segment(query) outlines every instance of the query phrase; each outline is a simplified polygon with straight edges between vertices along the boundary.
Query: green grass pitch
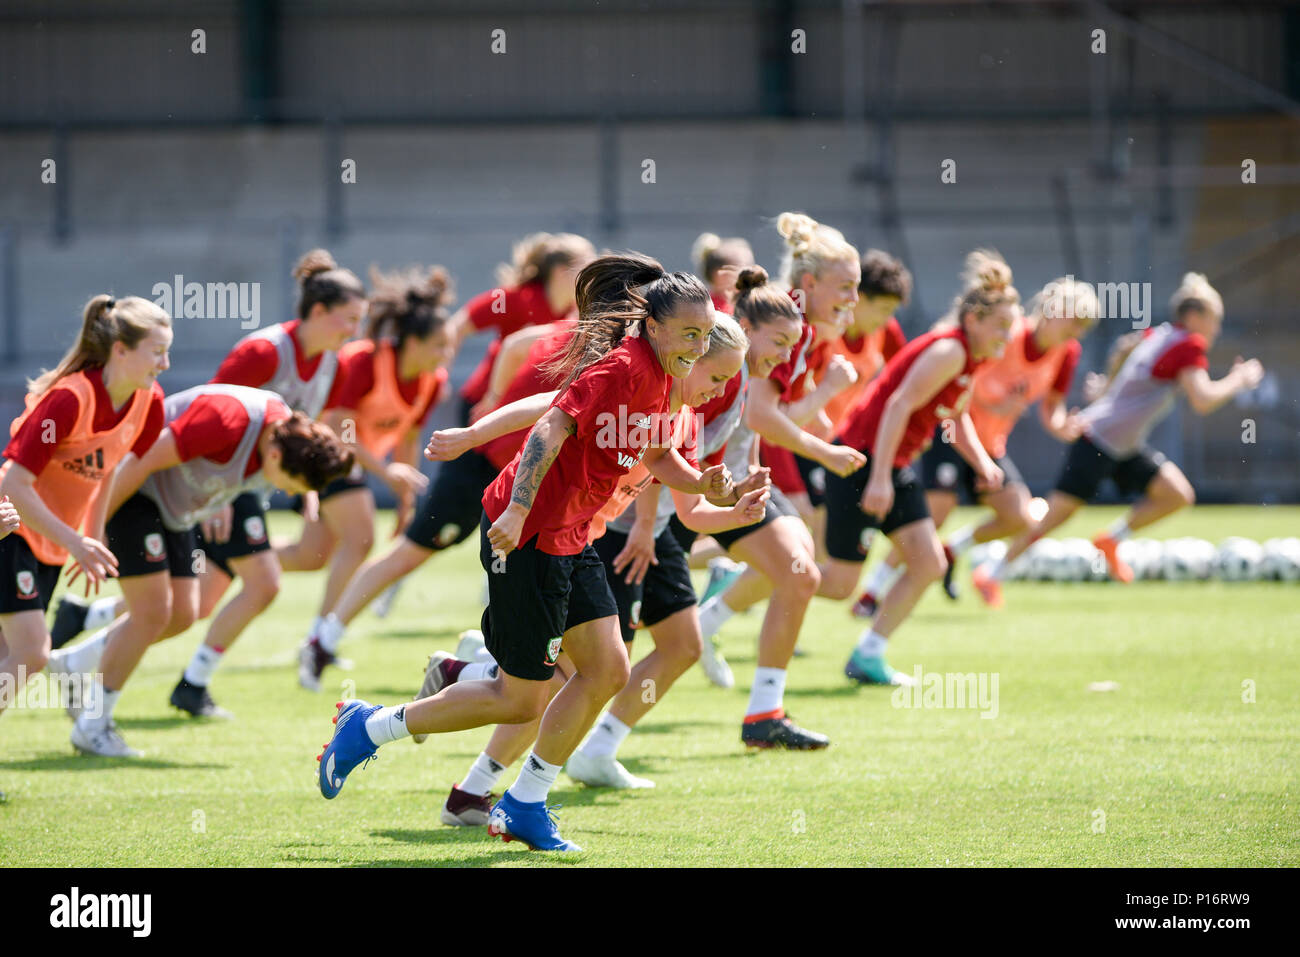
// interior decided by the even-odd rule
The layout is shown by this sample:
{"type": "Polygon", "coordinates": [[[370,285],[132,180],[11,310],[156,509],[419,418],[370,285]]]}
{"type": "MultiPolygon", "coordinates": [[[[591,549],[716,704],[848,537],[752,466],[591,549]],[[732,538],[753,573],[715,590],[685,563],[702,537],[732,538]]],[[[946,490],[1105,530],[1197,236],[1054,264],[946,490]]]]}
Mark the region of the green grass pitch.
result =
{"type": "MultiPolygon", "coordinates": [[[[406,586],[388,619],[362,614],[343,645],[356,670],[326,672],[326,693],[310,694],[295,684],[295,651],[319,598],[323,574],[287,575],[282,595],[229,653],[212,686],[217,701],[237,714],[234,722],[197,722],[169,708],[166,697],[201,635],[201,626],[150,651],[123,697],[117,716],[125,737],[148,755],[135,763],[76,756],[68,742],[69,722],[60,710],[12,709],[0,722],[0,864],[45,866],[318,866],[327,865],[648,866],[998,866],[1294,866],[1300,862],[1296,730],[1300,723],[1300,586],[1272,583],[1009,584],[1006,610],[988,613],[970,590],[954,605],[932,588],[892,645],[891,662],[905,672],[997,673],[998,715],[985,720],[978,710],[895,708],[889,690],[851,687],[840,671],[860,628],[841,603],[814,602],[788,682],[786,707],[801,723],[832,737],[825,753],[746,753],[739,740],[760,611],[731,620],[720,636],[737,674],[738,689],[721,692],[694,668],[632,734],[620,755],[632,771],[658,781],[652,792],[588,790],[562,777],[553,793],[563,833],[588,849],[571,860],[543,855],[437,822],[441,802],[489,737],[486,729],[390,745],[331,802],[316,791],[316,760],[345,679],[367,700],[393,704],[413,694],[430,651],[453,647],[460,630],[478,625],[481,576],[474,544],[468,543],[426,565],[406,586]],[[1110,681],[1114,691],[1089,691],[1090,684],[1110,681]]],[[[1152,529],[1158,537],[1242,535],[1260,540],[1300,529],[1300,508],[1199,507],[1152,529]]],[[[1059,534],[1089,536],[1119,512],[1087,509],[1059,534]]],[[[297,518],[277,513],[272,530],[290,535],[297,518]]],[[[649,647],[643,633],[633,655],[649,647]]]]}

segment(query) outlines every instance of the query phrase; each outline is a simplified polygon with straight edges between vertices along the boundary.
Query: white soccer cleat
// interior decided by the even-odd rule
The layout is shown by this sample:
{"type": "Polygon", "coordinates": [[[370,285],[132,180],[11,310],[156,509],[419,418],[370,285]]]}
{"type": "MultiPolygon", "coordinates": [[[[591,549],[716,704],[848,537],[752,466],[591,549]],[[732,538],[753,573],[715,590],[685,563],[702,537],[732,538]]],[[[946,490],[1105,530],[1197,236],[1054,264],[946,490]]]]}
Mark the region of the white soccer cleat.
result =
{"type": "Polygon", "coordinates": [[[476,629],[472,629],[461,632],[454,656],[461,660],[472,662],[478,661],[480,655],[486,651],[485,639],[482,632],[476,629]]]}
{"type": "Polygon", "coordinates": [[[385,618],[391,612],[398,594],[406,578],[402,577],[389,586],[374,602],[373,609],[375,616],[379,618],[385,618]]]}
{"type": "Polygon", "coordinates": [[[595,787],[606,787],[618,789],[646,789],[655,787],[655,782],[633,775],[615,758],[611,756],[591,757],[578,750],[571,755],[564,769],[566,774],[574,780],[595,787]]]}
{"type": "Polygon", "coordinates": [[[718,687],[725,689],[732,689],[735,685],[734,675],[721,650],[713,638],[706,638],[703,642],[702,652],[698,662],[711,683],[718,687]]]}
{"type": "Polygon", "coordinates": [[[109,757],[125,757],[129,758],[142,757],[144,753],[127,745],[113,722],[91,724],[79,719],[74,726],[70,738],[75,749],[81,753],[109,757]]]}

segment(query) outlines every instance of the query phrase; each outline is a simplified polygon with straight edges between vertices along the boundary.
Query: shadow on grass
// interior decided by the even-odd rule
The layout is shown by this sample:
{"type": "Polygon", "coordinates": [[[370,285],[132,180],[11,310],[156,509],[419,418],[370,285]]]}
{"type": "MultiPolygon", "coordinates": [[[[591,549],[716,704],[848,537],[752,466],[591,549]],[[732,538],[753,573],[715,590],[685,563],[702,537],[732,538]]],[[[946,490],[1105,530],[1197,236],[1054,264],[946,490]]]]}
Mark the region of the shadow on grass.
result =
{"type": "Polygon", "coordinates": [[[206,726],[219,726],[231,724],[231,719],[213,718],[198,718],[187,715],[171,715],[167,716],[124,718],[116,722],[121,729],[160,730],[193,725],[201,727],[206,726]]]}
{"type": "Polygon", "coordinates": [[[430,644],[430,652],[441,649],[454,650],[460,633],[439,629],[393,628],[389,629],[376,630],[370,633],[370,638],[418,639],[427,640],[430,644]]]}
{"type": "Polygon", "coordinates": [[[716,722],[681,720],[683,721],[669,721],[638,724],[635,733],[639,736],[650,734],[668,734],[694,728],[716,728],[716,722]]]}
{"type": "Polygon", "coordinates": [[[42,771],[82,771],[112,768],[162,770],[185,769],[206,769],[228,770],[229,766],[222,764],[174,762],[155,758],[116,758],[76,754],[61,754],[18,761],[0,762],[0,771],[19,770],[42,771]]]}
{"type": "Polygon", "coordinates": [[[851,697],[861,694],[869,695],[875,690],[887,693],[893,691],[893,686],[864,686],[846,683],[829,687],[812,687],[786,688],[784,692],[786,697],[801,698],[851,697]]]}

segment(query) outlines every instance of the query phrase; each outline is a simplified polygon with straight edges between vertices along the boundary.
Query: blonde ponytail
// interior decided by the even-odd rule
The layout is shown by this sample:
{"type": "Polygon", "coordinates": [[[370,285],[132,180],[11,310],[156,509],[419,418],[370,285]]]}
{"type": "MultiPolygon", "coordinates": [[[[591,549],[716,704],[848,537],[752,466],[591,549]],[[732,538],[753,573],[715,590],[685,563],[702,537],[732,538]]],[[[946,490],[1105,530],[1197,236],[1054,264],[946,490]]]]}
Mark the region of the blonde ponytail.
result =
{"type": "Polygon", "coordinates": [[[76,342],[53,369],[44,371],[36,378],[28,381],[28,392],[37,395],[44,394],[62,378],[90,368],[101,367],[107,363],[114,343],[121,342],[129,349],[133,349],[156,327],[171,327],[171,319],[165,311],[149,300],[133,296],[118,301],[106,293],[92,298],[84,308],[81,332],[76,342]]]}

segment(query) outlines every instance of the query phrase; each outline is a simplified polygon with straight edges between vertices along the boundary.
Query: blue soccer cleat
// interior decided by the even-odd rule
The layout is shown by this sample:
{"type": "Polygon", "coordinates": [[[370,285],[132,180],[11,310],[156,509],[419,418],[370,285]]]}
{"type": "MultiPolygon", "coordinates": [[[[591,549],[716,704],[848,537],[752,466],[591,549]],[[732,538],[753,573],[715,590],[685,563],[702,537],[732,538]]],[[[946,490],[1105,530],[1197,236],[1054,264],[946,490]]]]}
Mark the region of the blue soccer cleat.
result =
{"type": "Polygon", "coordinates": [[[847,677],[860,684],[893,686],[914,684],[911,677],[896,671],[884,660],[883,656],[869,657],[862,654],[855,648],[845,666],[844,672],[847,677]]]}
{"type": "Polygon", "coordinates": [[[507,791],[492,809],[488,823],[488,834],[494,836],[500,836],[506,842],[516,839],[524,843],[533,850],[580,852],[583,848],[560,837],[553,809],[558,809],[559,805],[548,806],[544,802],[526,803],[517,801],[507,791]]]}
{"type": "Polygon", "coordinates": [[[335,704],[339,711],[332,721],[336,724],[333,736],[317,759],[319,763],[319,788],[324,798],[332,799],[339,793],[349,773],[359,764],[377,758],[377,749],[365,731],[365,720],[381,707],[360,700],[352,699],[335,704]]]}

